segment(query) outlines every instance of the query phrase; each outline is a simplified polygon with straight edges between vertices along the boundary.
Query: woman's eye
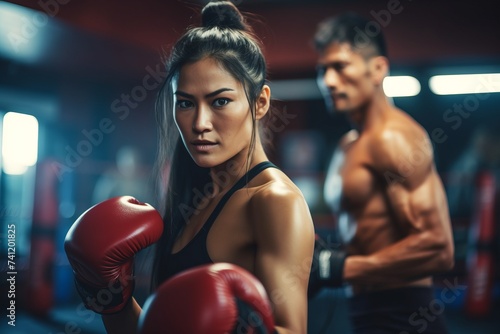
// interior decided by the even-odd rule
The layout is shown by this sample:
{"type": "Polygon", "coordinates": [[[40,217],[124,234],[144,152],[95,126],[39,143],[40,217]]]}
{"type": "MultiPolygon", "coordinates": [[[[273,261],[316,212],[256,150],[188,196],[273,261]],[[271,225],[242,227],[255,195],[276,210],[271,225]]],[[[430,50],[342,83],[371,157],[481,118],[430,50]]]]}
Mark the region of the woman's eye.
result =
{"type": "Polygon", "coordinates": [[[230,100],[226,98],[219,98],[215,100],[214,99],[213,105],[216,107],[222,107],[226,105],[230,102],[230,100]]]}
{"type": "Polygon", "coordinates": [[[176,104],[178,105],[176,106],[182,109],[186,109],[192,107],[192,105],[193,105],[191,101],[185,100],[178,100],[176,104]]]}

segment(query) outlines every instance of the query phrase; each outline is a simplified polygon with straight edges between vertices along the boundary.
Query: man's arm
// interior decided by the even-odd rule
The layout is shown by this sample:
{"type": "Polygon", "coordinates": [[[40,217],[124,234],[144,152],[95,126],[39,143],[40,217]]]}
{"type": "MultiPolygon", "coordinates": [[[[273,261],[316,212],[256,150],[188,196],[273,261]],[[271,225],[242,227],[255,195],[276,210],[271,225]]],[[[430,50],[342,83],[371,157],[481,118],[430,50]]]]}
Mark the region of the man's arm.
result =
{"type": "Polygon", "coordinates": [[[309,210],[302,195],[297,191],[281,185],[272,185],[253,196],[251,211],[255,229],[254,233],[257,245],[255,273],[266,289],[273,305],[276,328],[280,334],[289,333],[305,333],[307,329],[307,289],[314,247],[314,229],[309,210]]]}
{"type": "Polygon", "coordinates": [[[446,197],[442,183],[434,167],[432,145],[424,132],[419,140],[414,133],[395,130],[386,130],[381,136],[372,142],[371,150],[374,171],[383,179],[388,206],[396,223],[406,237],[388,247],[367,256],[350,256],[345,260],[344,279],[352,283],[365,283],[408,282],[451,269],[454,262],[452,233],[446,197]]]}

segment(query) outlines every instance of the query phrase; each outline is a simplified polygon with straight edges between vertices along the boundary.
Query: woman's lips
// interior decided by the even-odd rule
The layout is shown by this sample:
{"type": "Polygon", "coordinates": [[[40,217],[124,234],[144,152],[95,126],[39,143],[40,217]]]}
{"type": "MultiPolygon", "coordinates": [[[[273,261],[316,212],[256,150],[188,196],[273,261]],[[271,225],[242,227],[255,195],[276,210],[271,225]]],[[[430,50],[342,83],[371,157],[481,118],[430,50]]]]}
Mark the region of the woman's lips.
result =
{"type": "Polygon", "coordinates": [[[196,151],[202,153],[208,152],[216,146],[217,144],[212,142],[204,141],[197,141],[192,143],[193,146],[196,151]]]}

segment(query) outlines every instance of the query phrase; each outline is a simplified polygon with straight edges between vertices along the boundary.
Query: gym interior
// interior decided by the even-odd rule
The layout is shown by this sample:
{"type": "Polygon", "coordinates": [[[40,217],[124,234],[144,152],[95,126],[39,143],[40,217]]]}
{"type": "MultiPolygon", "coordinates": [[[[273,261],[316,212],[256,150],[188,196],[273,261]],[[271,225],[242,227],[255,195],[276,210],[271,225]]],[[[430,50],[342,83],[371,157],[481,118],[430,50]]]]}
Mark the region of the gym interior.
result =
{"type": "MultiPolygon", "coordinates": [[[[91,206],[115,195],[132,195],[155,206],[158,185],[153,173],[158,148],[155,100],[164,78],[164,55],[188,25],[198,25],[199,11],[206,0],[138,1],[17,0],[0,2],[0,169],[0,233],[1,303],[0,333],[105,333],[100,317],[84,308],[75,289],[73,273],[63,248],[66,233],[78,217],[91,206]]],[[[437,313],[444,315],[451,333],[497,333],[500,323],[500,203],[500,95],[500,22],[493,2],[485,0],[470,1],[392,0],[240,0],[232,2],[251,17],[251,22],[262,43],[267,61],[276,125],[271,132],[272,145],[268,155],[301,189],[308,203],[317,232],[327,238],[338,239],[338,223],[324,199],[323,186],[330,157],[340,138],[351,127],[344,117],[329,113],[317,84],[315,51],[312,38],[319,22],[327,16],[348,10],[355,11],[371,19],[363,34],[376,34],[382,31],[386,37],[390,62],[390,77],[407,80],[387,86],[387,93],[395,104],[421,124],[431,137],[436,167],[446,190],[453,232],[455,264],[453,270],[434,276],[435,300],[415,313],[415,329],[420,333],[437,313]]],[[[346,287],[323,290],[308,303],[308,334],[351,333],[346,299],[352,292],[346,287]]],[[[148,297],[149,279],[148,254],[144,252],[136,257],[136,299],[142,304],[148,297]]]]}

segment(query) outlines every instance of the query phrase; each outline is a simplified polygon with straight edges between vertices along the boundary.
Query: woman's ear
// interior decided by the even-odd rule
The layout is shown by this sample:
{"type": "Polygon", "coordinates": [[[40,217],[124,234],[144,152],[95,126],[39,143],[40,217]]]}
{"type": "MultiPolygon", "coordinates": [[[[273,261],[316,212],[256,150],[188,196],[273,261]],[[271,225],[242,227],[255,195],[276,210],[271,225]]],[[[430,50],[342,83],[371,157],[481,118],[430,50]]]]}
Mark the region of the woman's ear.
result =
{"type": "Polygon", "coordinates": [[[256,108],[256,119],[258,120],[264,117],[267,113],[269,109],[270,105],[271,91],[269,86],[268,85],[264,85],[258,98],[257,97],[256,108]]]}

